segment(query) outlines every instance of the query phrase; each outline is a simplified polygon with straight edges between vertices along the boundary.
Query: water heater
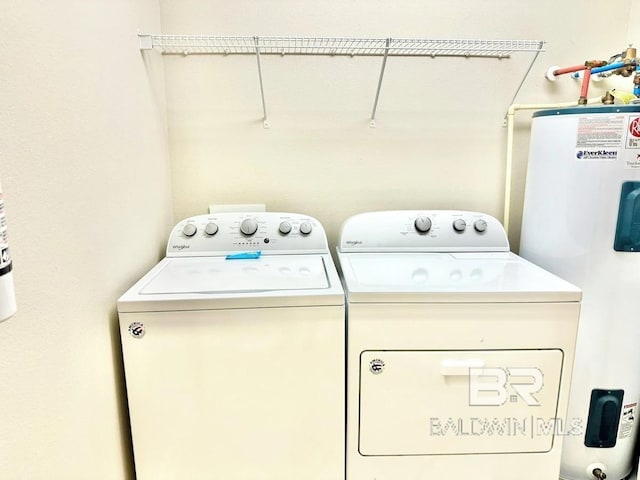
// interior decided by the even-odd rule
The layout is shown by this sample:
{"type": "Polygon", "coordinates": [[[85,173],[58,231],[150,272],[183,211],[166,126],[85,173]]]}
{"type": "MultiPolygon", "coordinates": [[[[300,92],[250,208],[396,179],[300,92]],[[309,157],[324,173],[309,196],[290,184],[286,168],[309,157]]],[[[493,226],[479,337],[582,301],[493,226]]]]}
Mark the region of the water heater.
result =
{"type": "Polygon", "coordinates": [[[0,185],[0,322],[10,318],[16,311],[16,304],[12,271],[12,263],[10,255],[7,234],[7,225],[4,206],[4,198],[2,192],[2,188],[0,185]]]}
{"type": "Polygon", "coordinates": [[[638,429],[638,406],[640,396],[640,105],[616,105],[538,111],[533,116],[520,248],[522,256],[582,288],[584,292],[567,420],[573,427],[565,431],[561,478],[572,480],[594,478],[623,479],[631,473],[634,447],[638,429]]]}

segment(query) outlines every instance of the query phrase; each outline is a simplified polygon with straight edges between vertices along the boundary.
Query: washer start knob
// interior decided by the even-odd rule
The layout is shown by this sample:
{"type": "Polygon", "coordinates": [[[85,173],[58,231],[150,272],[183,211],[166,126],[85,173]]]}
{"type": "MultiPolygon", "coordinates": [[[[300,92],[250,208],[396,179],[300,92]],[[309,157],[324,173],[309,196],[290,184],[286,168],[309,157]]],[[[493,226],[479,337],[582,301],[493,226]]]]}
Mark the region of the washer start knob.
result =
{"type": "Polygon", "coordinates": [[[431,229],[432,225],[432,223],[429,217],[424,216],[420,216],[415,219],[414,224],[415,229],[420,233],[426,233],[431,229]]]}
{"type": "Polygon", "coordinates": [[[257,221],[252,218],[247,218],[242,221],[240,225],[240,230],[243,235],[247,236],[251,236],[257,232],[258,226],[257,221]]]}

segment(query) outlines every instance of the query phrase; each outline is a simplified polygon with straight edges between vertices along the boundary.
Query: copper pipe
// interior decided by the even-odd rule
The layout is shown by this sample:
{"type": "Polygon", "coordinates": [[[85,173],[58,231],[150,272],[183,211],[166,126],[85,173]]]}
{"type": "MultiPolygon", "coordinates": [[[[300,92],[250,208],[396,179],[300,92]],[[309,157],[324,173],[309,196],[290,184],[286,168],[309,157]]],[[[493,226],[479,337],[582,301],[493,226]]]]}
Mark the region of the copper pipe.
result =
{"type": "Polygon", "coordinates": [[[578,105],[587,105],[587,97],[589,85],[591,74],[591,68],[589,67],[584,70],[584,74],[581,91],[580,97],[578,101],[578,105]]]}
{"type": "Polygon", "coordinates": [[[584,70],[587,68],[585,65],[577,65],[577,66],[561,68],[558,69],[553,72],[554,76],[557,76],[569,73],[571,73],[584,70]]]}

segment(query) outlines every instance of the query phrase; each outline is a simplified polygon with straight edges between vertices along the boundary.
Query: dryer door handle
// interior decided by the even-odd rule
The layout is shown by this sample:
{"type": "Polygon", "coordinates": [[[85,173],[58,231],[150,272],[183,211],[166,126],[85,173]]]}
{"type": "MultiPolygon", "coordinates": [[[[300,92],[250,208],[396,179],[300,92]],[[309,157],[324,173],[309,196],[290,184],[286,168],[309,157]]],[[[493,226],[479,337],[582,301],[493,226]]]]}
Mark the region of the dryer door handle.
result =
{"type": "Polygon", "coordinates": [[[472,359],[467,358],[463,359],[443,359],[440,363],[440,373],[444,376],[469,376],[470,368],[482,368],[485,364],[484,360],[480,359],[472,359]]]}

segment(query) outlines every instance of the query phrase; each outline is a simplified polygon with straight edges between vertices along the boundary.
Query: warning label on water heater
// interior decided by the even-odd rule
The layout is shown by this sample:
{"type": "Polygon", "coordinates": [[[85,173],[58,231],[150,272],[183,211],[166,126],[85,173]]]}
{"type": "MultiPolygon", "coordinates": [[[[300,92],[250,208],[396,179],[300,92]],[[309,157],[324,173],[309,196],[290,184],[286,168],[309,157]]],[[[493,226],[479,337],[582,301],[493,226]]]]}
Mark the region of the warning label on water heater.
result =
{"type": "MultiPolygon", "coordinates": [[[[617,148],[622,147],[625,130],[625,117],[620,115],[606,116],[599,115],[597,116],[585,116],[579,118],[578,123],[576,149],[581,150],[593,150],[617,148]]],[[[595,160],[600,158],[586,158],[585,159],[595,160]]],[[[601,158],[605,160],[611,158],[601,158]]]]}
{"type": "Polygon", "coordinates": [[[632,436],[633,432],[633,426],[635,422],[635,418],[637,411],[637,403],[631,403],[633,404],[624,405],[621,414],[621,419],[619,433],[618,438],[624,438],[632,436]]]}

